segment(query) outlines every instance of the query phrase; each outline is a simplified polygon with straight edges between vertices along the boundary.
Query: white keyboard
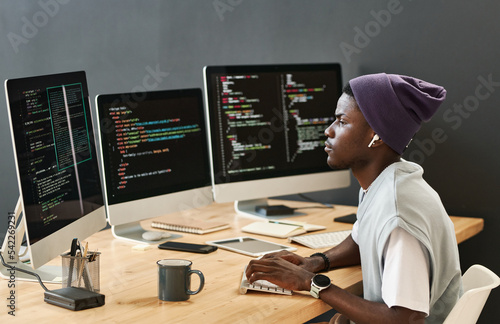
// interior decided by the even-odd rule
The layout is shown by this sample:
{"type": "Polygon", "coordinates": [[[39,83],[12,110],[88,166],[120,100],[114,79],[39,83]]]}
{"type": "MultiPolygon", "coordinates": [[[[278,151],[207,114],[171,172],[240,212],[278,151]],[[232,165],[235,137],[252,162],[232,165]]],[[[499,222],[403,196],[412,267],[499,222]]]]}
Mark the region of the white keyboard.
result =
{"type": "Polygon", "coordinates": [[[282,288],[266,280],[258,280],[251,284],[248,281],[245,274],[246,266],[243,272],[240,287],[240,294],[246,294],[248,290],[252,290],[272,293],[288,295],[292,295],[292,291],[287,289],[282,288]]]}
{"type": "Polygon", "coordinates": [[[339,244],[346,238],[351,234],[351,230],[346,230],[342,231],[338,231],[323,233],[307,235],[300,236],[296,236],[288,238],[289,241],[298,243],[313,249],[317,249],[331,247],[339,244]]]}

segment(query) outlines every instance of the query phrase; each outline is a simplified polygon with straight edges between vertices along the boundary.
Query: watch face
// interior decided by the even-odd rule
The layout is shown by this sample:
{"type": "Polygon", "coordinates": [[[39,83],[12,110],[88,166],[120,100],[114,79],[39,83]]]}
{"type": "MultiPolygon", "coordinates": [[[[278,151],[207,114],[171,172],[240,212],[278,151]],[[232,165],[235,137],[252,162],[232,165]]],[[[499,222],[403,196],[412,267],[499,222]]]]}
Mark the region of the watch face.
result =
{"type": "Polygon", "coordinates": [[[324,275],[318,274],[314,276],[313,279],[314,284],[320,287],[325,287],[329,286],[331,282],[330,278],[324,275]]]}

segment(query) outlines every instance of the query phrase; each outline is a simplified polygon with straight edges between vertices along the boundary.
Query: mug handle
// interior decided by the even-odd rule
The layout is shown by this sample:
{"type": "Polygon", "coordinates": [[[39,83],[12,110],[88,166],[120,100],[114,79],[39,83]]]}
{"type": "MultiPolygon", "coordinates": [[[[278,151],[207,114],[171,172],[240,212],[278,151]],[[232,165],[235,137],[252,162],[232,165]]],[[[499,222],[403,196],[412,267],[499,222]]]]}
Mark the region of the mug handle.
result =
{"type": "Polygon", "coordinates": [[[195,291],[191,291],[189,288],[187,291],[188,295],[193,295],[198,293],[203,289],[204,285],[204,276],[201,271],[197,270],[189,270],[189,275],[191,275],[194,273],[198,275],[200,279],[200,284],[199,288],[195,291]]]}

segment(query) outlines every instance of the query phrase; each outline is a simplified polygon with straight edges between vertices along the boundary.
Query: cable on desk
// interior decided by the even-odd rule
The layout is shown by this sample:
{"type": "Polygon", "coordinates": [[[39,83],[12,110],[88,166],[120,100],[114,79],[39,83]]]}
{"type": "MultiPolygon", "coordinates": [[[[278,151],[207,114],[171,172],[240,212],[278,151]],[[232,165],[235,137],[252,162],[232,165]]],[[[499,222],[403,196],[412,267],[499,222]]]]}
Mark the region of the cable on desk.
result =
{"type": "Polygon", "coordinates": [[[45,291],[49,291],[45,285],[43,283],[40,277],[37,273],[29,271],[22,269],[17,268],[13,266],[6,264],[2,254],[0,251],[0,256],[2,265],[9,269],[16,271],[24,272],[25,273],[36,277],[42,287],[45,291]]]}

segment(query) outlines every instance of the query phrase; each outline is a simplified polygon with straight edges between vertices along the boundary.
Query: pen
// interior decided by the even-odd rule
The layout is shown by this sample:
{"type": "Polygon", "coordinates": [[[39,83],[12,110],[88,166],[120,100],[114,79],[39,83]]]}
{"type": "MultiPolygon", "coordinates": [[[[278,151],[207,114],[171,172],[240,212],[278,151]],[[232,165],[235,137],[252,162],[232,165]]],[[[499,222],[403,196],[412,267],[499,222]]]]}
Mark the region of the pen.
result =
{"type": "Polygon", "coordinates": [[[290,222],[291,223],[286,222],[278,221],[269,220],[270,223],[280,224],[287,225],[295,226],[299,227],[303,227],[303,224],[299,224],[290,222]]]}
{"type": "Polygon", "coordinates": [[[74,257],[76,256],[76,252],[78,247],[78,239],[76,238],[75,237],[72,241],[70,249],[70,262],[67,281],[67,286],[70,287],[72,282],[73,273],[74,265],[74,257]]]}
{"type": "Polygon", "coordinates": [[[79,239],[75,238],[72,240],[70,252],[70,256],[76,256],[76,252],[78,244],[78,240],[79,239]]]}
{"type": "Polygon", "coordinates": [[[97,251],[92,252],[92,255],[90,255],[89,260],[89,262],[94,262],[96,260],[97,256],[98,249],[95,250],[97,251]]]}
{"type": "Polygon", "coordinates": [[[80,283],[82,276],[83,271],[85,263],[85,259],[87,254],[88,248],[88,242],[86,242],[84,250],[82,257],[80,269],[78,279],[78,285],[80,285],[80,283]]]}

